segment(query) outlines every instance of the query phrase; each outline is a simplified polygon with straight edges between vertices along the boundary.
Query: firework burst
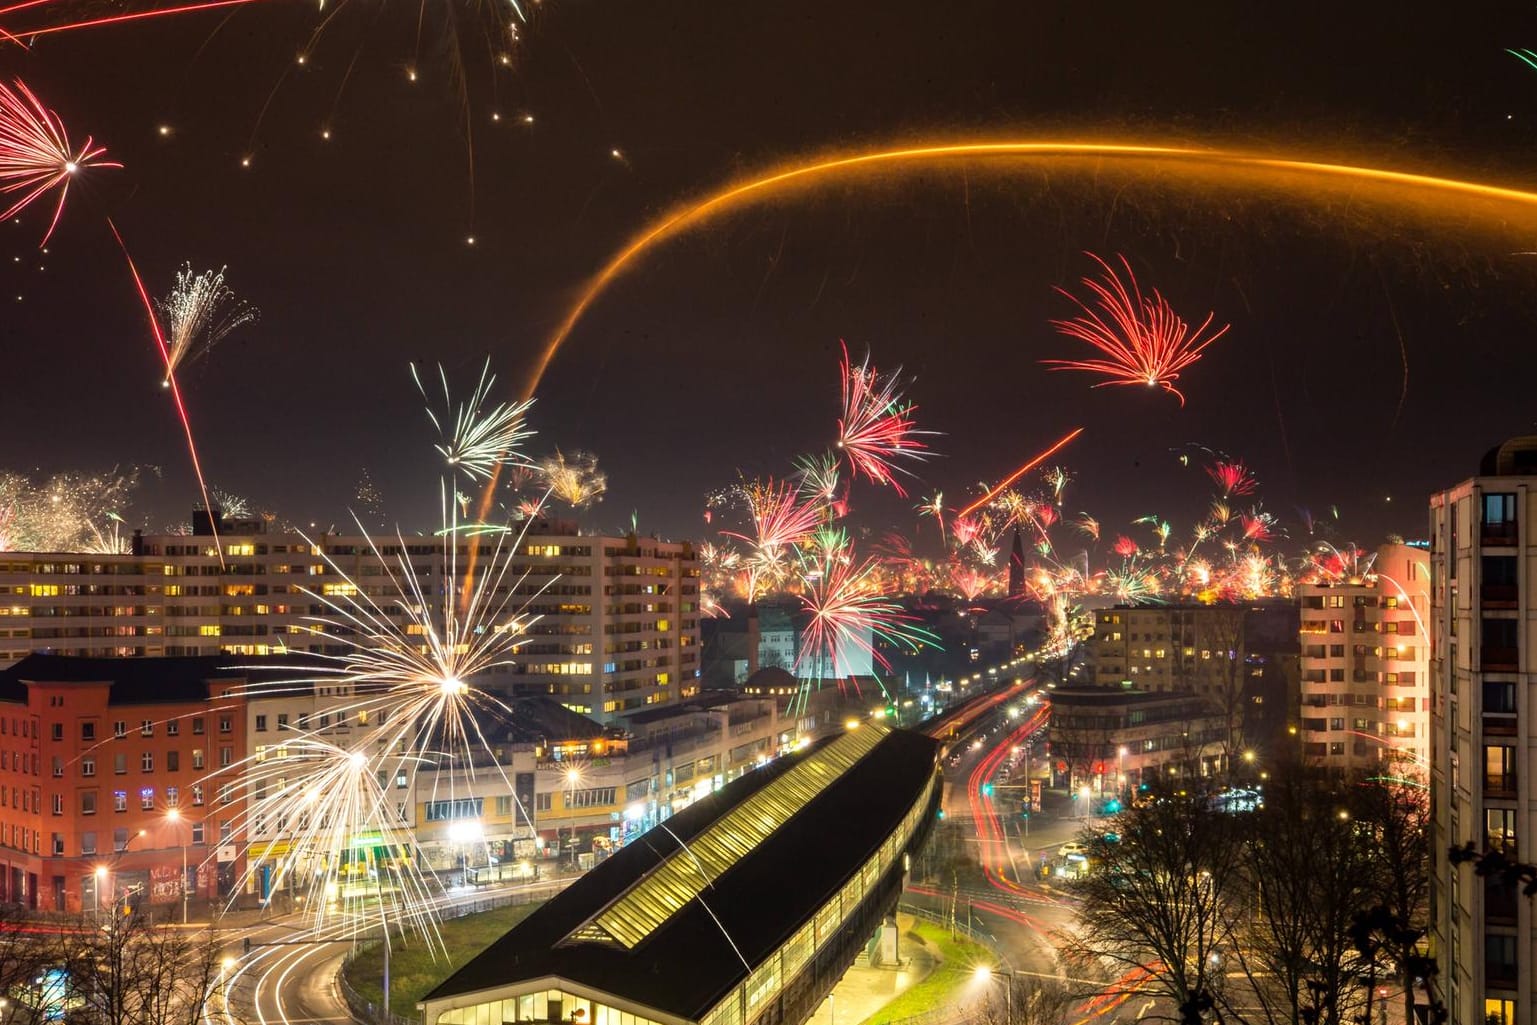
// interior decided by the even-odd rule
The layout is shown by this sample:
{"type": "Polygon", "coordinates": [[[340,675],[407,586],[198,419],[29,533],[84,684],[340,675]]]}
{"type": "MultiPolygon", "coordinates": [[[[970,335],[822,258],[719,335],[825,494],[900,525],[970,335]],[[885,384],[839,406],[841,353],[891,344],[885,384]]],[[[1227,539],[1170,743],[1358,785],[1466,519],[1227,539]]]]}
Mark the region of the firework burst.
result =
{"type": "Polygon", "coordinates": [[[225,281],[225,268],[194,273],[189,262],[177,273],[175,286],[166,298],[155,303],[165,321],[167,332],[166,374],[161,384],[169,389],[172,378],[181,367],[205,355],[219,342],[237,328],[258,318],[260,311],[236,297],[225,281]]]}
{"type": "Polygon", "coordinates": [[[1206,468],[1207,474],[1220,489],[1224,499],[1253,494],[1258,485],[1258,481],[1241,460],[1219,460],[1206,468]]]}
{"type": "Polygon", "coordinates": [[[1063,289],[1056,289],[1083,310],[1081,316],[1050,322],[1060,333],[1087,343],[1105,355],[1103,359],[1041,361],[1052,369],[1085,371],[1106,378],[1094,387],[1137,385],[1159,387],[1186,402],[1175,384],[1181,372],[1198,360],[1205,348],[1229,330],[1226,324],[1207,335],[1214,317],[1211,312],[1193,333],[1157,290],[1144,295],[1124,255],[1118,257],[1126,273],[1125,282],[1107,262],[1090,252],[1103,271],[1102,279],[1082,278],[1082,284],[1092,293],[1094,306],[1063,289]]]}
{"type": "Polygon", "coordinates": [[[915,618],[883,593],[878,581],[879,560],[873,558],[858,560],[846,549],[823,551],[806,574],[807,586],[801,600],[808,619],[796,668],[805,677],[807,670],[817,682],[824,672],[846,663],[855,652],[863,652],[886,670],[891,666],[879,648],[883,644],[914,651],[938,639],[917,624],[915,618]]]}
{"type": "Polygon", "coordinates": [[[852,476],[863,476],[874,484],[891,486],[899,495],[907,495],[897,479],[899,475],[913,476],[899,461],[922,461],[928,457],[928,447],[918,438],[936,433],[918,429],[914,417],[917,407],[904,398],[901,370],[883,374],[871,365],[868,352],[860,365],[853,365],[844,344],[840,367],[842,378],[842,410],[838,423],[837,449],[848,460],[852,476]]]}
{"type": "Polygon", "coordinates": [[[602,500],[607,488],[607,475],[598,469],[598,458],[590,453],[575,450],[569,458],[557,449],[555,454],[542,460],[538,465],[539,475],[551,496],[574,509],[586,509],[602,500]]]}
{"type": "Polygon", "coordinates": [[[527,427],[526,416],[534,400],[490,405],[490,392],[495,383],[488,359],[482,369],[478,383],[468,400],[456,406],[451,397],[446,372],[440,363],[438,370],[443,402],[441,413],[433,409],[434,398],[429,395],[415,365],[411,366],[412,377],[427,405],[426,413],[440,439],[435,447],[453,472],[476,482],[490,481],[498,467],[512,463],[524,468],[533,466],[521,453],[521,445],[535,433],[527,427]]]}
{"type": "Polygon", "coordinates": [[[71,182],[87,170],[122,167],[118,163],[101,160],[106,151],[89,137],[78,148],[71,145],[63,122],[18,78],[12,88],[0,81],[0,194],[17,195],[0,219],[10,219],[48,192],[57,190],[57,203],[39,246],[46,245],[62,215],[71,182]]]}
{"type": "Polygon", "coordinates": [[[115,470],[103,475],[60,473],[39,484],[23,474],[0,471],[0,551],[68,552],[83,551],[97,552],[120,551],[125,544],[120,532],[122,517],[118,511],[126,506],[139,483],[139,469],[120,474],[115,470]]]}

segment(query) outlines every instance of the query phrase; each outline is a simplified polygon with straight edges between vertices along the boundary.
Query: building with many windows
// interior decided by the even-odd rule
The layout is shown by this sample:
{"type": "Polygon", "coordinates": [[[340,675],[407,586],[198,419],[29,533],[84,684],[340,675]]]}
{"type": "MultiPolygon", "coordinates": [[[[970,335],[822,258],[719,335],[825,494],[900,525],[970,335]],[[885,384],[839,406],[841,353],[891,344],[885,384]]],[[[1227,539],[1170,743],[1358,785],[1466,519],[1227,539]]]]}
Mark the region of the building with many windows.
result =
{"type": "Polygon", "coordinates": [[[1301,685],[1300,738],[1304,759],[1343,773],[1371,772],[1396,761],[1395,772],[1416,777],[1424,776],[1428,765],[1429,695],[1429,641],[1424,626],[1429,610],[1429,560],[1425,549],[1399,543],[1381,546],[1369,566],[1336,582],[1303,585],[1298,588],[1301,685]]]}
{"type": "Polygon", "coordinates": [[[777,701],[723,692],[706,692],[694,699],[631,716],[625,733],[567,713],[568,722],[558,723],[548,709],[536,719],[532,705],[548,701],[555,712],[565,712],[547,698],[514,700],[510,705],[523,724],[493,734],[500,764],[476,767],[472,781],[450,788],[430,771],[414,776],[416,836],[427,865],[440,870],[477,867],[494,858],[499,860],[557,856],[580,864],[601,857],[795,746],[792,724],[781,717],[777,701]]]}
{"type": "Polygon", "coordinates": [[[870,723],[805,752],[747,775],[695,804],[568,887],[430,992],[421,1004],[425,1025],[575,1022],[598,1025],[799,1025],[808,1018],[897,906],[909,854],[921,844],[936,816],[941,790],[936,740],[870,723]]]}
{"type": "Polygon", "coordinates": [[[1223,718],[1226,751],[1272,751],[1295,703],[1294,675],[1297,604],[1284,598],[1253,601],[1208,604],[1193,602],[1160,606],[1117,606],[1096,611],[1093,634],[1086,640],[1088,683],[1152,693],[1188,694],[1202,701],[1207,711],[1223,718]]]}
{"type": "Polygon", "coordinates": [[[211,899],[230,893],[246,864],[237,833],[246,805],[235,781],[246,753],[244,673],[217,656],[146,660],[68,658],[35,654],[0,672],[0,900],[52,911],[87,911],[127,896],[152,902],[175,902],[184,894],[211,899]]]}
{"type": "Polygon", "coordinates": [[[1225,769],[1228,755],[1224,719],[1207,700],[1186,692],[1153,692],[1113,687],[1074,687],[1059,687],[1050,692],[1051,706],[1048,740],[1054,780],[1078,796],[1085,785],[1093,796],[1127,795],[1144,783],[1215,776],[1225,769]]]}
{"type": "Polygon", "coordinates": [[[35,652],[94,657],[346,653],[355,630],[326,601],[370,600],[406,633],[421,633],[409,616],[412,595],[401,595],[398,580],[407,566],[424,595],[442,598],[459,593],[459,582],[446,578],[450,566],[505,566],[491,585],[494,598],[533,617],[514,664],[474,682],[509,694],[546,693],[576,711],[608,723],[632,712],[688,697],[699,690],[699,565],[691,546],[647,538],[585,535],[573,524],[552,520],[535,521],[519,544],[489,536],[459,540],[454,554],[432,538],[383,539],[377,546],[363,536],[268,534],[265,521],[220,521],[217,536],[207,514],[197,515],[193,535],[135,535],[127,555],[0,552],[0,666],[35,652]]]}
{"type": "Polygon", "coordinates": [[[1478,475],[1431,496],[1431,791],[1433,820],[1432,939],[1441,970],[1436,980],[1453,1025],[1507,1025],[1532,1021],[1537,1009],[1537,970],[1532,901],[1502,878],[1477,876],[1470,865],[1452,866],[1446,852],[1469,843],[1477,850],[1495,849],[1529,862],[1537,849],[1536,722],[1530,712],[1537,647],[1537,504],[1537,436],[1509,440],[1484,456],[1478,475]]]}

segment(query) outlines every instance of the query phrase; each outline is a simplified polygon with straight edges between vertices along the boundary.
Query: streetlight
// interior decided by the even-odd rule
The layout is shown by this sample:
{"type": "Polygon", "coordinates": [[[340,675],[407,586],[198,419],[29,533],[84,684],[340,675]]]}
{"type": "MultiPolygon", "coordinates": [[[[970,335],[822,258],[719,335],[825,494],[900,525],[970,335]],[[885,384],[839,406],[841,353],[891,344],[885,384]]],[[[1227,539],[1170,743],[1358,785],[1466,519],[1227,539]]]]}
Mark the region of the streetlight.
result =
{"type": "MultiPolygon", "coordinates": [[[[190,894],[187,882],[187,845],[181,845],[182,863],[180,883],[180,887],[183,899],[183,925],[189,924],[189,904],[190,894]]],[[[178,824],[182,821],[179,807],[172,807],[167,810],[166,817],[168,821],[174,824],[178,824]]]]}
{"type": "MultiPolygon", "coordinates": [[[[567,768],[565,775],[567,786],[565,802],[567,811],[572,810],[575,786],[580,781],[581,773],[577,767],[567,768]]],[[[570,826],[571,831],[570,846],[570,859],[572,866],[576,864],[577,831],[574,820],[570,826]]]]}
{"type": "Polygon", "coordinates": [[[103,909],[102,904],[102,891],[108,872],[106,865],[97,865],[94,871],[95,882],[96,886],[96,904],[99,918],[103,909]]]}
{"type": "Polygon", "coordinates": [[[1005,985],[1006,1009],[1005,1023],[1012,1023],[1012,993],[1015,973],[1013,969],[989,966],[984,964],[979,964],[973,970],[973,979],[981,984],[994,979],[1002,980],[1005,985]]]}

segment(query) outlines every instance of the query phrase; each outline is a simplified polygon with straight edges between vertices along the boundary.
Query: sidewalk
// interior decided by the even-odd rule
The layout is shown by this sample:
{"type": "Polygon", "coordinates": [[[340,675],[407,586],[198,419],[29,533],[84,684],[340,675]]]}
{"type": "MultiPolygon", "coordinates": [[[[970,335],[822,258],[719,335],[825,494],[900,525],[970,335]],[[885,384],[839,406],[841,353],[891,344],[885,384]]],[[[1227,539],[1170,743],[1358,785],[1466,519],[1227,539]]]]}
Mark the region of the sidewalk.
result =
{"type": "Polygon", "coordinates": [[[900,968],[891,966],[875,967],[857,963],[847,971],[829,996],[807,1021],[806,1025],[858,1025],[872,1016],[893,999],[932,973],[937,965],[936,957],[911,933],[915,920],[911,915],[899,914],[896,920],[900,936],[899,951],[903,964],[900,968]]]}

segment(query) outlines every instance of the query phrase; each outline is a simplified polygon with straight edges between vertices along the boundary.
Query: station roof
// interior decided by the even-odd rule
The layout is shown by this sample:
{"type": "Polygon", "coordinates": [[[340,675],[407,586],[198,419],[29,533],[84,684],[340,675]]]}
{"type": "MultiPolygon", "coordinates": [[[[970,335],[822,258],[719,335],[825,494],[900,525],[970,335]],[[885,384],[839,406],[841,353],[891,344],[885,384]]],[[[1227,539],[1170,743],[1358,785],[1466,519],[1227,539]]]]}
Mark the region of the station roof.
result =
{"type": "Polygon", "coordinates": [[[821,746],[750,773],[644,834],[548,902],[428,994],[425,1001],[438,1001],[554,976],[683,1019],[697,1020],[813,915],[879,847],[898,826],[935,771],[938,743],[925,735],[868,724],[821,746]]]}

